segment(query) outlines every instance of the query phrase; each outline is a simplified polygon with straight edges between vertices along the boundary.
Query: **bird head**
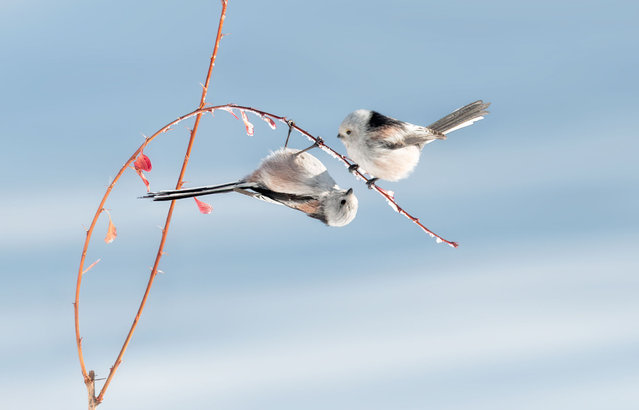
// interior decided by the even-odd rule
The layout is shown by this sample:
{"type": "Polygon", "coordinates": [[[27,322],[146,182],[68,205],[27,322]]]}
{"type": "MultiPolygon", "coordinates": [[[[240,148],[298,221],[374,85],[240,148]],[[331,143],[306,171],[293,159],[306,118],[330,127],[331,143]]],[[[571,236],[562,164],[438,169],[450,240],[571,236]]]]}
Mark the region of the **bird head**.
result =
{"type": "Polygon", "coordinates": [[[351,143],[358,141],[365,133],[365,127],[371,115],[371,110],[359,109],[347,115],[340,125],[337,137],[348,147],[351,143]]]}
{"type": "Polygon", "coordinates": [[[322,206],[325,217],[325,223],[330,226],[340,227],[348,224],[355,218],[358,208],[358,200],[354,193],[352,188],[346,190],[338,189],[330,192],[322,200],[322,206]]]}

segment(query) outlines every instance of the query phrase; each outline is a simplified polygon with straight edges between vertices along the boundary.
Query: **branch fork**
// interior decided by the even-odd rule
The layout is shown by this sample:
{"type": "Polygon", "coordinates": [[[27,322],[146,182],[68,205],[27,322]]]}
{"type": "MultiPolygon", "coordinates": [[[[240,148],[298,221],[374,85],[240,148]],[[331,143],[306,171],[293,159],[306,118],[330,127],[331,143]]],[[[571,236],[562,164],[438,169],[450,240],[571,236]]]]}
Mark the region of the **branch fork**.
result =
{"type": "MultiPolygon", "coordinates": [[[[73,304],[75,324],[76,344],[82,373],[88,394],[88,405],[90,410],[94,409],[104,400],[104,396],[120,364],[140,318],[150,292],[153,282],[159,271],[158,267],[162,256],[165,254],[164,247],[176,201],[171,201],[164,225],[161,230],[161,240],[144,294],[133,322],[119,353],[98,395],[96,397],[95,380],[95,372],[91,370],[87,372],[82,347],[79,324],[79,298],[83,274],[90,270],[99,260],[84,268],[88,247],[94,229],[108,197],[121,176],[142,153],[145,147],[159,135],[171,130],[175,125],[195,116],[195,122],[192,129],[181,169],[176,185],[176,190],[181,188],[200,120],[203,114],[212,113],[218,109],[227,111],[239,119],[233,110],[239,110],[247,129],[247,133],[252,133],[252,127],[245,113],[249,112],[255,114],[268,123],[271,128],[275,130],[275,121],[280,121],[288,126],[287,145],[292,130],[296,130],[307,138],[323,151],[342,162],[356,178],[364,182],[369,181],[350,159],[328,146],[322,138],[314,136],[297,125],[293,120],[251,107],[234,104],[211,106],[205,103],[220,41],[223,35],[221,31],[226,14],[228,0],[221,0],[222,7],[217,34],[205,82],[202,86],[202,93],[198,109],[182,116],[169,123],[145,140],[122,167],[107,188],[87,231],[79,266],[76,285],[75,299],[73,304]]],[[[439,243],[443,242],[453,247],[459,246],[456,242],[449,241],[431,231],[422,224],[419,219],[411,215],[398,205],[394,198],[394,193],[383,189],[373,183],[368,186],[386,199],[390,207],[416,224],[439,243]]],[[[131,167],[140,174],[142,169],[139,164],[131,167]]]]}

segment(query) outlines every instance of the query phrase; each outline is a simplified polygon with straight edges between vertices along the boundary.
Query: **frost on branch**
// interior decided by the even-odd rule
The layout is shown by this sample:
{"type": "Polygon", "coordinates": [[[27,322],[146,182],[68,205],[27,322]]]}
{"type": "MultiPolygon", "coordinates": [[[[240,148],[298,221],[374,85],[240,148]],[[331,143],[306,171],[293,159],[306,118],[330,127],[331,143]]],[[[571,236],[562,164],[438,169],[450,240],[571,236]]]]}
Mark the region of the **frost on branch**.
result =
{"type": "Polygon", "coordinates": [[[227,106],[222,106],[224,107],[218,107],[217,109],[223,110],[230,113],[232,115],[237,119],[239,120],[239,118],[233,111],[233,109],[227,106]]]}
{"type": "Polygon", "coordinates": [[[342,159],[339,154],[334,151],[329,147],[324,144],[319,148],[330,156],[338,160],[342,160],[342,159]]]}
{"type": "Polygon", "coordinates": [[[396,203],[394,201],[394,192],[389,190],[384,190],[381,188],[377,187],[378,190],[382,193],[385,198],[388,205],[396,212],[400,212],[400,210],[396,203]]]}

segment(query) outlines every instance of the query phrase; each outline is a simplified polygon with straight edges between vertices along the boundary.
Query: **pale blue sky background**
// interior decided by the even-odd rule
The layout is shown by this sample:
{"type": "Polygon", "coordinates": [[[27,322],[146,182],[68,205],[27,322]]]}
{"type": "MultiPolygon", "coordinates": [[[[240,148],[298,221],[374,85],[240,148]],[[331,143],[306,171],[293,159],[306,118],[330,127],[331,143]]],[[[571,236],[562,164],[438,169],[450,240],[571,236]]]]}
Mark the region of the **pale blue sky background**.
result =
{"type": "MultiPolygon", "coordinates": [[[[639,6],[632,1],[442,2],[409,1],[231,2],[208,102],[234,102],[285,115],[342,151],[335,134],[342,117],[356,108],[370,108],[411,122],[428,123],[477,98],[494,103],[486,119],[426,148],[421,164],[408,180],[380,185],[395,191],[399,203],[440,234],[461,244],[458,250],[436,244],[326,154],[315,152],[342,187],[353,186],[361,202],[357,219],[345,228],[330,228],[289,209],[230,195],[209,199],[216,210],[209,216],[199,214],[191,200],[177,206],[161,269],[140,325],[100,409],[141,409],[209,408],[218,410],[285,409],[636,409],[639,405],[639,258],[637,97],[639,64],[639,6]]],[[[197,105],[217,25],[220,3],[28,1],[4,1],[0,6],[0,115],[2,122],[0,229],[0,329],[0,408],[85,408],[86,396],[74,343],[72,301],[84,232],[111,177],[147,135],[197,105]]],[[[87,261],[103,260],[85,277],[81,298],[81,322],[87,367],[106,377],[132,320],[148,276],[167,206],[135,199],[145,191],[136,174],[128,172],[108,202],[120,237],[105,246],[106,219],[100,221],[87,261]]],[[[256,136],[246,137],[242,124],[224,112],[203,121],[186,178],[192,184],[222,183],[242,177],[285,138],[283,126],[274,131],[256,119],[256,136]]],[[[146,151],[152,160],[151,185],[156,190],[174,186],[188,136],[186,125],[158,139],[146,151]]],[[[297,135],[292,145],[303,148],[308,143],[297,135]]]]}

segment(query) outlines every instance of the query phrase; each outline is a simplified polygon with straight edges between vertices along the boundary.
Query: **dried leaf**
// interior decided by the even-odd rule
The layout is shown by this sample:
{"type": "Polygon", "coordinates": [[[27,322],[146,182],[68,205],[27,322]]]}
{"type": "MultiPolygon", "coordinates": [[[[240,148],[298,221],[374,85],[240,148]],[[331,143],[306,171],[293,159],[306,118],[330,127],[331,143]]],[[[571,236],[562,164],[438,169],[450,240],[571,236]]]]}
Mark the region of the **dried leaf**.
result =
{"type": "Polygon", "coordinates": [[[135,170],[136,172],[142,180],[146,187],[148,193],[149,191],[150,193],[150,184],[147,178],[146,178],[141,170],[136,168],[135,170]]]}
{"type": "Polygon", "coordinates": [[[246,130],[248,136],[253,136],[254,134],[254,128],[253,124],[249,121],[247,116],[244,110],[240,110],[240,111],[246,130]]]}
{"type": "Polygon", "coordinates": [[[107,235],[105,237],[105,243],[109,244],[109,243],[113,242],[117,235],[116,229],[112,221],[110,213],[108,211],[104,210],[107,213],[109,220],[107,235]]]}
{"type": "Polygon", "coordinates": [[[276,124],[273,119],[267,116],[262,116],[261,118],[268,123],[270,127],[274,130],[276,129],[276,124]]]}
{"type": "Polygon", "coordinates": [[[83,269],[82,275],[83,275],[95,266],[101,259],[98,259],[94,262],[84,270],[83,269]]]}
{"type": "Polygon", "coordinates": [[[220,109],[230,113],[232,115],[237,119],[239,120],[239,117],[234,113],[232,108],[228,107],[221,107],[217,109],[220,109]]]}
{"type": "Polygon", "coordinates": [[[134,164],[135,169],[148,172],[151,171],[152,167],[150,159],[146,155],[141,152],[135,161],[134,164]]]}
{"type": "Polygon", "coordinates": [[[194,196],[194,200],[195,200],[200,212],[203,214],[209,214],[211,213],[213,209],[212,205],[209,204],[199,200],[195,197],[194,196]]]}

